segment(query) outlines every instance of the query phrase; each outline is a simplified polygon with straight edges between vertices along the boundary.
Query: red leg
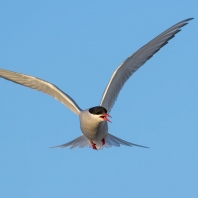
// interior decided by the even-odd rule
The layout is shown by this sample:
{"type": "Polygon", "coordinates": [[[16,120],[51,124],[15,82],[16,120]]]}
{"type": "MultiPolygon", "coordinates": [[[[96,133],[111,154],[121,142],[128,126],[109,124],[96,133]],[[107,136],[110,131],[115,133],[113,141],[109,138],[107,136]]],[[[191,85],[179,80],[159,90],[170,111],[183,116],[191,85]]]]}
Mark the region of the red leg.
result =
{"type": "Polygon", "coordinates": [[[93,141],[90,141],[93,149],[96,150],[97,150],[95,142],[94,144],[93,141]]]}
{"type": "Polygon", "coordinates": [[[105,141],[104,137],[101,141],[102,142],[102,146],[104,146],[105,142],[105,141]]]}

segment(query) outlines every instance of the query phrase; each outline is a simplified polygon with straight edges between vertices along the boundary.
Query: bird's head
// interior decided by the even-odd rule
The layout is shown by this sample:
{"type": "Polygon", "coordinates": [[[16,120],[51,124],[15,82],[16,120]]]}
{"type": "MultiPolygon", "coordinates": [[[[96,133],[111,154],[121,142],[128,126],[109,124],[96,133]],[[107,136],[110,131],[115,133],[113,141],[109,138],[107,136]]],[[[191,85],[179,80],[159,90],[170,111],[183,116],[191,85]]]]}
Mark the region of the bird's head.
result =
{"type": "Polygon", "coordinates": [[[107,115],[107,111],[104,107],[98,106],[94,107],[93,107],[89,109],[89,111],[92,115],[97,116],[98,116],[99,119],[101,119],[101,121],[105,121],[112,122],[106,117],[111,117],[108,113],[107,115]]]}

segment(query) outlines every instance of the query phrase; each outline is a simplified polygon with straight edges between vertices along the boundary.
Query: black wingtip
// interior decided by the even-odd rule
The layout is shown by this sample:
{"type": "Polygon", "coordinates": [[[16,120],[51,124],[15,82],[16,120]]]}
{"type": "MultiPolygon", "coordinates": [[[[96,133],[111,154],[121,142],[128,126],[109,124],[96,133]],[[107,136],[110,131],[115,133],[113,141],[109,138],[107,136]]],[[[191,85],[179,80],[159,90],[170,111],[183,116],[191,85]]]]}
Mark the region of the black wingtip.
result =
{"type": "Polygon", "coordinates": [[[189,18],[188,18],[182,21],[181,22],[187,21],[185,22],[187,22],[194,19],[193,17],[189,18]]]}

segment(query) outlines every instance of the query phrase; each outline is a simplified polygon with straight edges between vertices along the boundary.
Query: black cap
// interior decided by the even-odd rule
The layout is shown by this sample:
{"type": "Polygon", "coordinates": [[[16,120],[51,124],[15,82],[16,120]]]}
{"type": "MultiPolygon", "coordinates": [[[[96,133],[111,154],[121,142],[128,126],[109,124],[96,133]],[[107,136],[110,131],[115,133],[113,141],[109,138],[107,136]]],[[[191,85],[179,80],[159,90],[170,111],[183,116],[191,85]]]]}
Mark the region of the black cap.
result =
{"type": "Polygon", "coordinates": [[[106,114],[107,112],[107,111],[104,107],[98,106],[94,107],[93,107],[89,109],[89,111],[91,114],[98,115],[106,114]]]}

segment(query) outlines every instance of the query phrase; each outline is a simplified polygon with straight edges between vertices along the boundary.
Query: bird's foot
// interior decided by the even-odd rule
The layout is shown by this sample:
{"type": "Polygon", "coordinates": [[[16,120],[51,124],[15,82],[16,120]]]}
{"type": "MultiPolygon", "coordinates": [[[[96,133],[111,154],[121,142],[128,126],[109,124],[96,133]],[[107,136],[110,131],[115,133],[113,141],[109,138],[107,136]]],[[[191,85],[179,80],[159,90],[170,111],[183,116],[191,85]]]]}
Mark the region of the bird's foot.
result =
{"type": "Polygon", "coordinates": [[[104,137],[101,141],[102,145],[103,147],[105,143],[105,141],[104,137]]]}
{"type": "Polygon", "coordinates": [[[96,145],[93,141],[90,141],[93,149],[96,150],[97,150],[96,145]]]}

